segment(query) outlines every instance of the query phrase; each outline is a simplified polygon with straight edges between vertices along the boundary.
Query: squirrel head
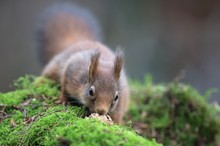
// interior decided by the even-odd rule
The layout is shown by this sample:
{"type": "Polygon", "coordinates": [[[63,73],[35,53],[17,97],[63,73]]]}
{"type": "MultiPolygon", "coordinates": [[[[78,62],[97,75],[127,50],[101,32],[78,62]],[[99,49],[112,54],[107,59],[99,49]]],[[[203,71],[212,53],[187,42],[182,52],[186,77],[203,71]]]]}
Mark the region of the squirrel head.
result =
{"type": "Polygon", "coordinates": [[[117,105],[119,100],[120,100],[120,90],[121,86],[119,80],[120,82],[120,76],[124,61],[124,56],[122,51],[118,50],[115,52],[114,64],[107,62],[104,61],[100,58],[101,54],[98,50],[92,54],[90,62],[89,70],[88,83],[85,90],[86,90],[84,97],[85,104],[90,110],[92,112],[98,113],[102,115],[106,114],[109,112],[113,111],[117,105]]]}

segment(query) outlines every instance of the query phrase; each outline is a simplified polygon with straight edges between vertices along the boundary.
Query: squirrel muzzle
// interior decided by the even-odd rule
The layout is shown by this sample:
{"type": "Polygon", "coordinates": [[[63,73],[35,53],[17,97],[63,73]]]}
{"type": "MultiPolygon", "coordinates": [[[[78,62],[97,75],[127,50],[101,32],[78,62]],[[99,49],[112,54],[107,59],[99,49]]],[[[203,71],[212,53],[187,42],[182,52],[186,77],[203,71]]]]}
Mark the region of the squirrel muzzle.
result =
{"type": "Polygon", "coordinates": [[[107,108],[103,106],[99,107],[96,107],[94,110],[94,112],[100,114],[100,115],[104,115],[108,113],[108,108],[107,108]]]}

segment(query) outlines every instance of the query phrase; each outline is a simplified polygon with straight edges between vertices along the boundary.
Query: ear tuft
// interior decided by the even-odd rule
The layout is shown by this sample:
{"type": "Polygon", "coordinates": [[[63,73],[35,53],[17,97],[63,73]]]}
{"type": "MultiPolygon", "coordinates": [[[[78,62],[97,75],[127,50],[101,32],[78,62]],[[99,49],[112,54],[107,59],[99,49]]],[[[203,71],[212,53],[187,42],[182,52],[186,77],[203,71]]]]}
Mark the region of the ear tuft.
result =
{"type": "Polygon", "coordinates": [[[96,75],[99,61],[100,55],[101,57],[101,53],[98,49],[94,51],[91,56],[89,70],[89,81],[92,81],[93,80],[95,75],[96,75]]]}
{"type": "Polygon", "coordinates": [[[124,62],[124,53],[121,49],[117,49],[115,55],[114,69],[114,73],[116,80],[119,80],[121,72],[124,62]]]}

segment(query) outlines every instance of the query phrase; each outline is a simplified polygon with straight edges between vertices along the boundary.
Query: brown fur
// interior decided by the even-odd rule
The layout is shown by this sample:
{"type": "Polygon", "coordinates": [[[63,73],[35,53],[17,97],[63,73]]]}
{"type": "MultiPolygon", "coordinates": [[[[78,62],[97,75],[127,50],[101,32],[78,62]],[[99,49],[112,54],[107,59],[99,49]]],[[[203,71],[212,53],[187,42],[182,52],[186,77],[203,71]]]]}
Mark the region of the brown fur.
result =
{"type": "Polygon", "coordinates": [[[92,53],[90,66],[89,69],[89,80],[90,82],[93,81],[95,74],[96,76],[99,61],[100,55],[101,55],[99,51],[95,51],[93,55],[92,53]]]}
{"type": "Polygon", "coordinates": [[[129,89],[126,76],[123,70],[124,57],[122,52],[118,51],[114,54],[109,48],[102,44],[95,41],[91,34],[94,31],[90,29],[81,29],[85,26],[89,26],[89,24],[83,24],[82,18],[70,17],[72,16],[58,11],[52,18],[48,20],[48,25],[45,30],[44,34],[48,34],[49,45],[44,46],[47,52],[46,56],[50,58],[51,55],[57,54],[46,66],[42,74],[61,83],[62,87],[62,95],[61,100],[66,103],[69,102],[73,102],[72,99],[76,100],[90,109],[91,112],[96,112],[100,114],[110,114],[113,119],[116,123],[122,123],[122,119],[127,109],[129,100],[129,89]],[[94,88],[93,96],[90,95],[90,90],[94,88]],[[119,100],[114,100],[118,92],[119,100]],[[69,25],[72,27],[64,27],[69,25]],[[50,33],[55,30],[57,32],[50,33]],[[73,25],[75,24],[81,24],[79,25],[73,25]]]}
{"type": "Polygon", "coordinates": [[[44,12],[36,31],[37,35],[37,38],[40,51],[40,56],[43,63],[48,63],[48,61],[52,59],[55,55],[61,52],[74,42],[77,42],[87,40],[100,40],[100,31],[98,25],[98,24],[93,17],[90,12],[86,11],[74,6],[72,6],[68,4],[57,4],[49,8],[44,12]]]}
{"type": "Polygon", "coordinates": [[[117,50],[115,56],[116,56],[114,70],[115,78],[118,80],[120,78],[120,74],[124,63],[124,54],[121,52],[123,51],[117,50]]]}

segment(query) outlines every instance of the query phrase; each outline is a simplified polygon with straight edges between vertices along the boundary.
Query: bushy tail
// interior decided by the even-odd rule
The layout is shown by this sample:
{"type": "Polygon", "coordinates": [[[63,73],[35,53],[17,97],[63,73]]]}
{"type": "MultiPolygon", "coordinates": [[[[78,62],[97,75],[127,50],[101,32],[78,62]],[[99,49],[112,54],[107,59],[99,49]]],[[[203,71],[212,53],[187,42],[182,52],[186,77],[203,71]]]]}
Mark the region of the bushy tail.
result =
{"type": "Polygon", "coordinates": [[[68,4],[56,4],[46,10],[40,20],[40,24],[38,25],[36,33],[37,39],[37,43],[39,51],[38,50],[39,54],[41,60],[44,64],[48,62],[52,57],[68,47],[70,45],[78,41],[89,40],[95,40],[100,41],[101,37],[101,33],[100,28],[96,20],[91,14],[90,12],[84,9],[68,4]]]}

